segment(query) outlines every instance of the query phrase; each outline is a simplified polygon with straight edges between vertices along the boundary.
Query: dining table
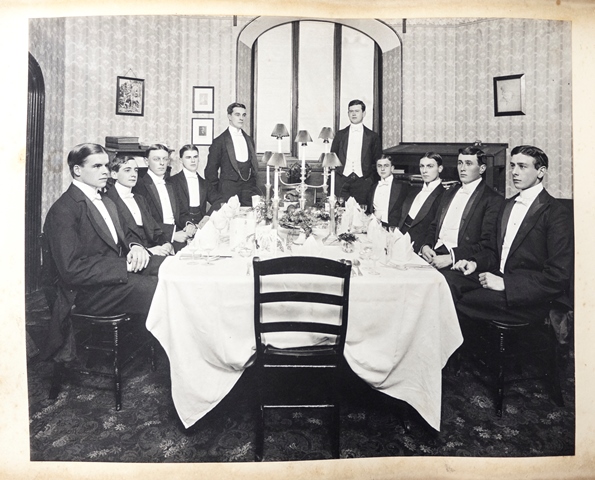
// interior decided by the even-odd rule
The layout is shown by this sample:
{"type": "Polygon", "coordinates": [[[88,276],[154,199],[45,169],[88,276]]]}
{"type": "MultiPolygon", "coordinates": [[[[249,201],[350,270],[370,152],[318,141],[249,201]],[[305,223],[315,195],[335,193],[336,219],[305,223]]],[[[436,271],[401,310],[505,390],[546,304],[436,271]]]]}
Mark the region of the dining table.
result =
{"type": "MultiPolygon", "coordinates": [[[[253,251],[249,257],[242,256],[228,245],[212,258],[198,255],[187,246],[175,255],[165,259],[160,268],[157,287],[146,322],[147,328],[161,344],[169,358],[173,404],[185,428],[193,425],[215,407],[231,390],[244,372],[254,362],[256,351],[254,329],[254,280],[249,267],[253,256],[271,257],[271,253],[253,251]]],[[[364,261],[364,265],[354,269],[350,282],[349,311],[344,356],[350,368],[372,388],[410,404],[434,430],[440,430],[442,386],[442,369],[463,340],[449,287],[443,275],[425,262],[421,257],[414,255],[404,263],[364,261]]],[[[365,246],[365,236],[356,241],[352,252],[345,252],[338,242],[325,246],[320,238],[310,241],[308,250],[302,245],[291,245],[273,255],[313,255],[336,259],[360,260],[360,253],[365,246]]]]}

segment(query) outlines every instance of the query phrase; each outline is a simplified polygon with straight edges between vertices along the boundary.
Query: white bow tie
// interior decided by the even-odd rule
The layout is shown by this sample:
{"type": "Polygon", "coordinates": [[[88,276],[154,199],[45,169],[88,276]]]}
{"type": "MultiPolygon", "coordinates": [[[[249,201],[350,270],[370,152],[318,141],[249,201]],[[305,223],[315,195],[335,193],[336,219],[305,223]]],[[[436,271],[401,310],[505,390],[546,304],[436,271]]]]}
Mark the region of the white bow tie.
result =
{"type": "Polygon", "coordinates": [[[120,195],[122,199],[132,199],[134,196],[135,195],[131,192],[127,192],[129,193],[121,193],[120,195]]]}
{"type": "Polygon", "coordinates": [[[352,126],[351,128],[353,132],[359,132],[363,131],[363,127],[361,126],[352,126]]]}
{"type": "Polygon", "coordinates": [[[93,201],[102,201],[102,199],[101,195],[97,192],[93,198],[93,201]]]}
{"type": "Polygon", "coordinates": [[[391,179],[382,179],[381,181],[380,179],[378,186],[390,186],[390,185],[392,181],[391,179]]]}
{"type": "Polygon", "coordinates": [[[164,179],[160,179],[158,180],[154,180],[154,183],[157,185],[165,185],[166,183],[164,179]]]}
{"type": "Polygon", "coordinates": [[[516,197],[515,202],[523,205],[529,207],[532,202],[533,201],[529,199],[521,196],[520,195],[516,197]]]}

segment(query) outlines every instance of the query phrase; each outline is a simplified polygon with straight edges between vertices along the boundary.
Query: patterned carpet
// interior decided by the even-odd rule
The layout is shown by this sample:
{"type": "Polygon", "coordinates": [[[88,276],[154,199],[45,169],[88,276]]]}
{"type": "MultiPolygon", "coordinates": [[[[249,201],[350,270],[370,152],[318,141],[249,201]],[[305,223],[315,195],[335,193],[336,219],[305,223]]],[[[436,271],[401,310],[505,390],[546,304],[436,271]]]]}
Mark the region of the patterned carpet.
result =
{"type": "MultiPolygon", "coordinates": [[[[152,372],[146,356],[139,357],[124,371],[122,411],[116,412],[110,380],[92,377],[73,377],[65,384],[57,400],[47,400],[52,366],[32,355],[28,365],[30,424],[30,452],[32,461],[197,462],[253,462],[256,406],[255,379],[249,368],[227,397],[212,411],[188,430],[184,429],[176,414],[171,398],[168,361],[164,351],[157,349],[157,371],[152,372]]],[[[442,430],[436,433],[407,405],[371,389],[350,371],[345,372],[341,424],[341,457],[438,456],[546,456],[573,455],[575,446],[574,363],[572,352],[561,376],[565,407],[557,407],[550,398],[544,384],[538,380],[515,383],[508,387],[502,419],[495,416],[492,393],[486,386],[487,374],[464,362],[458,374],[447,368],[443,375],[442,430]],[[401,420],[403,414],[408,414],[411,421],[411,432],[406,431],[401,420]]],[[[328,413],[284,411],[266,414],[265,461],[280,461],[330,458],[330,440],[328,434],[328,413]]],[[[35,345],[43,341],[48,314],[42,296],[28,298],[27,330],[35,345]]],[[[35,353],[31,344],[28,352],[35,353]]]]}

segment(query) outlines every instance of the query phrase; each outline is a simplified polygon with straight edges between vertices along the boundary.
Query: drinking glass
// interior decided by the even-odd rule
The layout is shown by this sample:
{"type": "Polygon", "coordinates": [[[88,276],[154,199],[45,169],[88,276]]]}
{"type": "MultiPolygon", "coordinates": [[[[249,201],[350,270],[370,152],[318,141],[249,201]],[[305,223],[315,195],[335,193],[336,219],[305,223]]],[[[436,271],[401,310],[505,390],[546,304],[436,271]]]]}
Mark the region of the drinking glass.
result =
{"type": "Polygon", "coordinates": [[[213,235],[202,235],[199,240],[199,246],[202,251],[206,252],[207,256],[206,263],[208,265],[212,265],[213,263],[211,260],[211,253],[217,246],[217,238],[213,235]]]}
{"type": "Polygon", "coordinates": [[[241,257],[248,259],[247,264],[246,275],[250,275],[252,262],[251,258],[253,253],[253,242],[247,239],[238,247],[238,250],[237,250],[241,257]]]}

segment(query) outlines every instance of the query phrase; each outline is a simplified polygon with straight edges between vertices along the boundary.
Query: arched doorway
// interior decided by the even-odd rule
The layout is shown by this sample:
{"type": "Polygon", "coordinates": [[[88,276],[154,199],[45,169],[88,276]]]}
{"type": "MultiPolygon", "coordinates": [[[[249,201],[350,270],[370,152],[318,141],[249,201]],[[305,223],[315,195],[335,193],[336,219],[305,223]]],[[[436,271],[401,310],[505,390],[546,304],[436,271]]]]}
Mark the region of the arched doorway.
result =
{"type": "Polygon", "coordinates": [[[25,206],[25,284],[26,294],[38,290],[40,286],[41,268],[40,248],[41,218],[43,162],[44,127],[45,87],[42,71],[36,59],[29,52],[28,71],[28,96],[27,129],[25,206]]]}

